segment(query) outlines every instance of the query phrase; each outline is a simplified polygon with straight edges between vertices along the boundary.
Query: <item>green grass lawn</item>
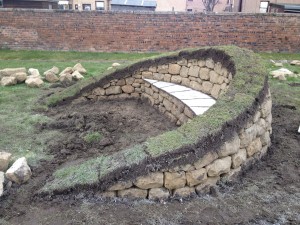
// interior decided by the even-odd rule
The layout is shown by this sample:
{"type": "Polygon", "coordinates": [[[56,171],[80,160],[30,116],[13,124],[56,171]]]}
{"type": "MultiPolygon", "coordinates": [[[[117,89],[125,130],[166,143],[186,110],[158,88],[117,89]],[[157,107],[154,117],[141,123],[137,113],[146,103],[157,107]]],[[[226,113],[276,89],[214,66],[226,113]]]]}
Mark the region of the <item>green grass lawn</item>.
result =
{"type": "MultiPolygon", "coordinates": [[[[3,150],[13,153],[14,159],[21,156],[25,156],[31,165],[37,164],[40,159],[48,159],[52,156],[45,154],[46,142],[56,137],[59,133],[52,131],[37,132],[36,125],[50,119],[45,116],[35,111],[37,104],[37,100],[46,93],[48,84],[43,88],[37,89],[27,88],[25,84],[21,84],[11,87],[0,87],[0,151],[3,150]]],[[[76,52],[34,51],[22,51],[0,50],[0,69],[17,67],[38,68],[41,74],[55,65],[61,70],[69,66],[74,66],[77,62],[81,62],[88,72],[87,77],[100,77],[114,61],[119,62],[133,62],[139,59],[158,55],[154,53],[135,53],[131,54],[123,53],[98,53],[76,52]]],[[[270,78],[270,83],[275,104],[288,104],[295,105],[299,111],[300,107],[300,94],[299,87],[291,88],[287,83],[296,82],[300,82],[300,78],[287,79],[289,81],[280,81],[270,78]]],[[[274,53],[270,54],[264,53],[260,53],[266,64],[269,71],[275,69],[270,59],[277,60],[290,59],[300,59],[300,54],[284,54],[274,53]]],[[[285,65],[289,69],[300,74],[300,67],[285,65]]]]}

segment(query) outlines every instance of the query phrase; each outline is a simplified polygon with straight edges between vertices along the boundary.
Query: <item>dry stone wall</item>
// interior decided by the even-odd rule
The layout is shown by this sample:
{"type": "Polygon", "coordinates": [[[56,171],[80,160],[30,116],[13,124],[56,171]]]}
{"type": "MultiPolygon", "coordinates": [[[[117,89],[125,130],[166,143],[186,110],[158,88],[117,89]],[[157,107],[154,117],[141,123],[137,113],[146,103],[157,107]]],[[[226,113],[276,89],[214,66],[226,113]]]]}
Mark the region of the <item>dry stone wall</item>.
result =
{"type": "Polygon", "coordinates": [[[211,151],[194,163],[184,165],[148,174],[129,181],[120,181],[113,185],[106,192],[101,193],[102,197],[138,198],[146,198],[152,200],[156,200],[167,199],[171,197],[188,197],[196,194],[201,195],[209,192],[210,188],[216,185],[220,181],[232,181],[240,174],[243,169],[246,169],[266,154],[271,143],[270,136],[272,132],[271,123],[272,119],[271,110],[272,104],[270,91],[253,117],[239,132],[233,134],[232,139],[224,143],[218,151],[211,151]]]}
{"type": "Polygon", "coordinates": [[[88,99],[101,100],[99,99],[122,97],[135,97],[145,99],[147,99],[151,105],[167,116],[172,121],[179,126],[195,116],[195,113],[186,105],[178,99],[148,82],[144,80],[146,78],[155,80],[168,82],[182,85],[207,94],[216,99],[227,90],[229,84],[233,77],[232,73],[222,66],[221,62],[215,62],[210,58],[206,60],[192,59],[183,59],[166,64],[154,66],[146,68],[138,69],[133,75],[129,75],[121,79],[114,79],[105,84],[101,87],[96,88],[90,92],[85,94],[84,97],[88,99]]]}

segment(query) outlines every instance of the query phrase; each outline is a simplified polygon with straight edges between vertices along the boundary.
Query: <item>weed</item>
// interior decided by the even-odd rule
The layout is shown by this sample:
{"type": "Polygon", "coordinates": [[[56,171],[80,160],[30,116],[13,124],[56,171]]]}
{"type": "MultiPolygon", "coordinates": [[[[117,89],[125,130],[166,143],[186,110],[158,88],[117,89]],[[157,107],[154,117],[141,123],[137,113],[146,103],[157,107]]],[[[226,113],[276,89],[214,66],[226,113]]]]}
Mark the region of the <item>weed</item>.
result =
{"type": "Polygon", "coordinates": [[[84,140],[88,143],[92,143],[99,142],[102,138],[103,137],[102,134],[101,134],[98,132],[92,132],[88,133],[85,137],[84,135],[84,140]]]}

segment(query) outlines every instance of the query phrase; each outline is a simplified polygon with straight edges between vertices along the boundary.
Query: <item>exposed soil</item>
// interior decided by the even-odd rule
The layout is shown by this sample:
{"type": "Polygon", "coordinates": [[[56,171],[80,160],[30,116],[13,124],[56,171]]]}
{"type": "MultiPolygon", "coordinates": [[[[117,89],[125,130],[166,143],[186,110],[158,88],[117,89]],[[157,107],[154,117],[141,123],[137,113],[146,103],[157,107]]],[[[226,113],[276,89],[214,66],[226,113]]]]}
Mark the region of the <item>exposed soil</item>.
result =
{"type": "Polygon", "coordinates": [[[55,148],[56,144],[50,145],[50,149],[56,156],[52,162],[54,164],[44,162],[40,167],[33,170],[34,176],[28,183],[19,187],[12,187],[10,193],[0,203],[0,215],[11,224],[124,224],[222,224],[300,224],[300,136],[297,132],[300,121],[299,109],[294,106],[286,105],[278,105],[273,107],[273,128],[272,147],[264,160],[258,163],[236,182],[229,184],[223,184],[217,189],[213,189],[211,194],[187,200],[175,200],[163,203],[155,203],[147,201],[107,201],[97,198],[96,192],[84,192],[71,198],[67,196],[61,196],[53,200],[42,199],[34,197],[34,192],[44,184],[45,180],[58,165],[66,161],[89,157],[99,154],[109,154],[123,148],[142,141],[149,135],[155,135],[164,130],[175,128],[160,115],[144,103],[132,100],[127,102],[115,101],[75,106],[65,106],[53,110],[49,115],[54,117],[57,122],[42,126],[42,129],[59,129],[70,137],[55,148]],[[106,138],[111,140],[111,144],[107,146],[85,143],[82,138],[87,132],[99,131],[106,138]],[[72,146],[72,141],[79,141],[79,146],[72,146]],[[61,162],[57,164],[57,157],[61,162]],[[55,149],[66,150],[62,152],[55,149]]]}

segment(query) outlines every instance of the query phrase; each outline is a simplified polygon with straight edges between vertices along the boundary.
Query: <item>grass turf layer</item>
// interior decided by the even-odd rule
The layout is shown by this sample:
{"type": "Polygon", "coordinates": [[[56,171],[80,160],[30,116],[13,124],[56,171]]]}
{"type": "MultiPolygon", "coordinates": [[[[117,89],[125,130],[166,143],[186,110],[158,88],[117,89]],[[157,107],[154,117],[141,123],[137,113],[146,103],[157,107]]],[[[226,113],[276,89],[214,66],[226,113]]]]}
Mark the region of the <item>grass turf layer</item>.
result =
{"type": "MultiPolygon", "coordinates": [[[[234,73],[234,78],[227,92],[219,98],[216,104],[212,107],[203,115],[195,117],[192,121],[183,125],[176,130],[164,133],[156,137],[150,138],[140,145],[119,152],[109,156],[102,156],[79,165],[74,165],[57,170],[54,174],[54,179],[46,184],[41,190],[42,193],[60,193],[84,187],[97,186],[99,190],[104,190],[117,180],[124,179],[133,179],[137,176],[143,175],[149,172],[184,164],[191,163],[200,158],[209,151],[216,151],[224,141],[228,140],[232,137],[232,133],[242,127],[254,114],[260,102],[262,102],[267,93],[268,87],[266,80],[267,71],[259,56],[255,54],[251,51],[232,46],[208,48],[193,50],[187,50],[166,55],[139,62],[108,73],[104,74],[105,77],[97,81],[89,81],[90,84],[77,91],[74,96],[68,95],[67,99],[72,99],[97,86],[104,85],[106,81],[131,75],[136,69],[177,61],[183,58],[192,59],[192,58],[201,59],[213,58],[215,61],[220,62],[230,71],[234,73]],[[83,173],[90,176],[91,180],[81,179],[83,173]],[[72,182],[65,182],[71,178],[72,182]]],[[[55,99],[58,101],[47,101],[53,104],[59,104],[60,99],[55,99]]],[[[67,89],[67,92],[75,93],[67,89]]]]}

